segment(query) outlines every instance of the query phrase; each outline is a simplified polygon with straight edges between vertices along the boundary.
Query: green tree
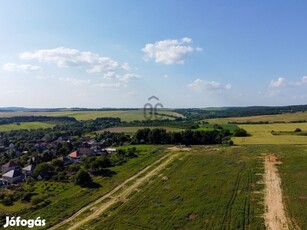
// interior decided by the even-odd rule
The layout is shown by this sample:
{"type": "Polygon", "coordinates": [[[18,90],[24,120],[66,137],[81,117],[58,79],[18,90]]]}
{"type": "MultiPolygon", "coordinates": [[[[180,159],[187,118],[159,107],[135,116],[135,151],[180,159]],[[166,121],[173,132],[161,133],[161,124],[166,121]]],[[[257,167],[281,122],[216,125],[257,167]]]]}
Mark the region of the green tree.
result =
{"type": "Polygon", "coordinates": [[[92,183],[92,179],[89,174],[89,173],[82,169],[80,169],[77,173],[75,179],[75,184],[76,184],[82,187],[85,187],[91,184],[92,183]]]}
{"type": "Polygon", "coordinates": [[[33,172],[33,176],[36,177],[40,175],[44,177],[49,176],[52,171],[54,171],[54,169],[52,165],[48,163],[44,162],[39,164],[38,164],[34,170],[33,172]]]}
{"type": "Polygon", "coordinates": [[[242,128],[237,128],[234,130],[234,134],[232,134],[236,137],[243,137],[248,136],[248,135],[247,131],[242,128]]]}

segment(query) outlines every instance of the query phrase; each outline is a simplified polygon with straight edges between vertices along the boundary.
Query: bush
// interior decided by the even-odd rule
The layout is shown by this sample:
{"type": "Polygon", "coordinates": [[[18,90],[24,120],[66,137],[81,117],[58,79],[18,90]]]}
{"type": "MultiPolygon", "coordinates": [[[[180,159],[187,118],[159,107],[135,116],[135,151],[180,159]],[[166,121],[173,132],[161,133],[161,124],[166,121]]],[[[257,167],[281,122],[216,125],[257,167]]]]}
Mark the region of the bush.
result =
{"type": "Polygon", "coordinates": [[[235,145],[233,144],[235,143],[231,140],[227,143],[231,146],[235,145]]]}
{"type": "Polygon", "coordinates": [[[35,197],[37,198],[33,198],[31,201],[31,204],[34,205],[35,205],[43,201],[44,199],[44,197],[35,197]]]}
{"type": "Polygon", "coordinates": [[[234,131],[234,132],[233,136],[238,137],[243,137],[248,136],[248,135],[247,131],[242,128],[236,128],[234,131]]]}
{"type": "Polygon", "coordinates": [[[3,205],[5,206],[9,206],[13,204],[13,202],[11,198],[9,197],[5,197],[2,202],[3,205]]]}
{"type": "Polygon", "coordinates": [[[299,128],[296,128],[294,132],[301,132],[303,131],[299,128]]]}
{"type": "Polygon", "coordinates": [[[24,194],[22,198],[22,201],[26,202],[30,202],[31,198],[31,197],[35,194],[31,192],[28,192],[24,194]]]}

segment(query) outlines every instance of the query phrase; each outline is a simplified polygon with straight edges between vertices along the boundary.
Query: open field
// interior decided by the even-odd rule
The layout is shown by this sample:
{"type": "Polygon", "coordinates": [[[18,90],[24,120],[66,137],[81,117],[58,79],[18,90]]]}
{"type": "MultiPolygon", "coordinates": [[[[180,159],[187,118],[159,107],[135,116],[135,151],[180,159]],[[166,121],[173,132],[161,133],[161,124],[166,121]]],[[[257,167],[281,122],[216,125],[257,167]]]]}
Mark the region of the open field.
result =
{"type": "Polygon", "coordinates": [[[14,130],[28,129],[27,130],[33,129],[50,128],[54,127],[54,125],[52,124],[41,122],[23,122],[19,124],[14,123],[12,124],[8,124],[0,125],[0,132],[4,132],[14,130]]]}
{"type": "Polygon", "coordinates": [[[181,152],[182,157],[174,160],[165,170],[161,171],[159,176],[155,177],[135,190],[126,201],[120,201],[98,217],[85,225],[82,229],[264,229],[264,222],[261,216],[263,214],[262,197],[261,193],[255,192],[261,190],[263,186],[256,183],[261,179],[262,169],[262,161],[259,156],[255,151],[247,151],[246,147],[217,147],[219,148],[194,146],[190,152],[181,152]]]}
{"type": "Polygon", "coordinates": [[[116,133],[121,133],[134,134],[137,130],[147,128],[153,129],[156,128],[161,128],[165,129],[170,132],[179,132],[185,130],[183,129],[173,127],[157,126],[148,126],[150,127],[142,126],[132,126],[130,127],[114,127],[108,128],[98,132],[108,131],[116,133]]]}
{"type": "MultiPolygon", "coordinates": [[[[122,121],[144,120],[144,113],[142,109],[138,110],[123,110],[101,111],[74,111],[52,112],[0,112],[0,117],[26,116],[64,116],[73,117],[77,119],[78,120],[86,120],[95,119],[99,117],[117,117],[122,119],[122,121]]],[[[166,110],[162,110],[158,112],[161,113],[178,117],[182,117],[182,115],[178,113],[171,111],[166,110]]],[[[162,119],[174,119],[174,118],[166,116],[162,116],[161,120],[162,119]]]]}
{"type": "Polygon", "coordinates": [[[307,144],[307,136],[291,135],[272,135],[270,131],[293,131],[297,128],[301,128],[303,132],[307,130],[307,123],[284,123],[286,124],[280,123],[282,124],[259,124],[241,125],[237,125],[241,128],[245,129],[245,130],[252,135],[248,137],[233,137],[232,139],[234,143],[239,145],[258,144],[307,144]]]}
{"type": "MultiPolygon", "coordinates": [[[[214,128],[215,124],[202,124],[204,125],[200,125],[199,129],[198,127],[197,130],[204,131],[210,130],[214,130],[214,128]]],[[[233,132],[238,126],[235,124],[220,124],[222,125],[218,125],[225,129],[227,129],[231,132],[233,132]]]]}
{"type": "Polygon", "coordinates": [[[204,120],[207,121],[213,124],[227,124],[230,122],[236,122],[240,123],[251,122],[265,122],[267,121],[272,123],[275,122],[287,122],[303,120],[307,120],[307,112],[298,112],[294,113],[287,113],[272,115],[251,116],[247,117],[241,117],[221,118],[217,118],[204,120]]]}

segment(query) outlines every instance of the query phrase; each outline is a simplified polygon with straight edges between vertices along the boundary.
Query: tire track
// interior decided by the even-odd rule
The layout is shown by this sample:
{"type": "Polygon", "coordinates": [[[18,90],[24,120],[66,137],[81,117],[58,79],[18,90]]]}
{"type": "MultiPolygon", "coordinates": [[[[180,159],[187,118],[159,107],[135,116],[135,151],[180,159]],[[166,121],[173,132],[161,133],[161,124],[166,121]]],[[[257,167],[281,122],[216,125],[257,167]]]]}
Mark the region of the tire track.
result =
{"type": "Polygon", "coordinates": [[[265,222],[266,228],[272,230],[277,230],[275,229],[281,230],[298,229],[298,228],[290,225],[291,221],[287,218],[282,198],[281,179],[280,179],[276,165],[281,163],[276,156],[271,154],[266,156],[264,164],[265,168],[264,178],[265,188],[265,222]]]}
{"type": "Polygon", "coordinates": [[[73,222],[78,216],[85,212],[89,210],[93,210],[94,206],[99,205],[101,206],[95,208],[93,212],[88,216],[81,220],[75,223],[70,227],[68,229],[72,230],[77,228],[89,221],[96,218],[118,201],[119,198],[124,200],[128,199],[129,194],[135,190],[139,186],[151,177],[155,175],[160,171],[164,169],[172,160],[179,156],[179,153],[172,152],[167,154],[163,157],[156,161],[126,180],[122,183],[106,194],[94,202],[84,207],[74,214],[74,215],[58,224],[48,229],[50,230],[54,230],[59,228],[66,224],[73,222]],[[131,185],[127,185],[130,181],[135,181],[131,185]],[[107,203],[99,204],[104,201],[108,199],[107,203]],[[153,169],[150,168],[157,164],[159,164],[153,169]],[[112,195],[118,192],[115,196],[112,195]]]}

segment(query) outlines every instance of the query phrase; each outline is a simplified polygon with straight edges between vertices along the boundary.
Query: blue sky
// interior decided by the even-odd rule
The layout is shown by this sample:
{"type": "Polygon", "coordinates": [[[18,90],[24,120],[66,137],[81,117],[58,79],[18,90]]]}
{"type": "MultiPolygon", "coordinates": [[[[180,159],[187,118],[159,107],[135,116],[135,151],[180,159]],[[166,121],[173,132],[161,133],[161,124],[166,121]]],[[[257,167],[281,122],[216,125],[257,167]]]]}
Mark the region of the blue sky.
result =
{"type": "Polygon", "coordinates": [[[56,1],[23,1],[0,1],[0,106],[53,107],[142,107],[152,95],[158,96],[165,107],[194,107],[307,104],[307,1],[213,1],[195,0],[191,1],[175,0],[140,1],[136,0],[124,1],[115,0],[111,1],[56,1]]]}

